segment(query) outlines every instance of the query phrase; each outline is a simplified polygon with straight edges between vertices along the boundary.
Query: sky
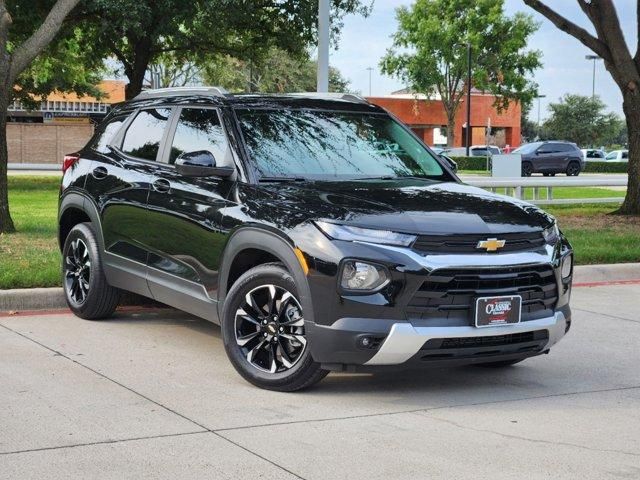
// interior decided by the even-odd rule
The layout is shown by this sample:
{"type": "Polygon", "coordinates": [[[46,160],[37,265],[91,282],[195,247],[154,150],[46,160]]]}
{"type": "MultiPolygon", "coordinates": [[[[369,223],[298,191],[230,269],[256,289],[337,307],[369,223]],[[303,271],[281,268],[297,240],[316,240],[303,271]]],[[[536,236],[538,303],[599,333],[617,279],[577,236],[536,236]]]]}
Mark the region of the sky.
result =
{"type": "MultiPolygon", "coordinates": [[[[344,19],[344,26],[337,50],[332,50],[330,54],[331,65],[337,67],[351,82],[351,88],[365,95],[369,95],[369,76],[368,67],[373,67],[372,78],[372,95],[385,95],[404,87],[398,80],[381,75],[378,62],[392,43],[391,36],[396,31],[395,9],[401,5],[411,5],[413,0],[375,0],[372,14],[368,18],[349,16],[344,19]]],[[[534,79],[539,85],[539,93],[547,96],[540,101],[542,120],[548,115],[547,108],[549,102],[556,102],[566,93],[592,95],[593,62],[585,59],[585,55],[594,53],[577,40],[556,28],[553,24],[524,4],[523,0],[505,0],[505,9],[508,16],[518,11],[530,13],[540,24],[540,29],[531,38],[529,48],[542,51],[543,68],[535,72],[534,79]]],[[[612,112],[622,115],[622,98],[618,88],[604,67],[603,62],[596,62],[596,92],[612,112]]],[[[637,0],[614,0],[627,41],[631,47],[636,44],[636,16],[637,0]]],[[[546,3],[568,18],[593,32],[593,28],[575,0],[548,0],[546,3]]],[[[533,121],[537,120],[538,110],[536,102],[530,114],[533,121]]],[[[631,48],[633,54],[636,48],[631,48]]]]}

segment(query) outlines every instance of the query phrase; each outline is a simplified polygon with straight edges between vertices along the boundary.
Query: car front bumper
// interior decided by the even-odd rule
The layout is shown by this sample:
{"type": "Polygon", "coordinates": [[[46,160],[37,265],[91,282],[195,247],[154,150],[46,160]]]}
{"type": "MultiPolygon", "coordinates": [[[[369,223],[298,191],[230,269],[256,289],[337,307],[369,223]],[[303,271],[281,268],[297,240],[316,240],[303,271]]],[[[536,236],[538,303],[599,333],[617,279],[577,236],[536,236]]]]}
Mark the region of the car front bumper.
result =
{"type": "MultiPolygon", "coordinates": [[[[424,256],[403,248],[358,245],[358,252],[348,252],[342,257],[371,258],[382,259],[389,267],[397,286],[392,294],[379,293],[369,296],[350,296],[330,291],[336,279],[321,275],[310,278],[314,298],[323,298],[323,302],[314,302],[315,321],[307,321],[306,327],[313,358],[327,369],[341,371],[368,371],[383,368],[407,368],[516,360],[545,353],[563,337],[571,325],[571,311],[569,305],[572,278],[562,279],[561,274],[562,261],[573,252],[564,238],[562,244],[555,247],[547,246],[537,251],[489,255],[456,255],[424,256]],[[435,314],[428,317],[408,313],[416,293],[432,273],[450,269],[480,269],[488,274],[498,270],[543,267],[552,270],[557,294],[554,304],[536,314],[528,313],[516,324],[478,328],[474,324],[471,310],[461,318],[435,314]],[[363,252],[364,246],[372,250],[363,252]]],[[[483,292],[480,296],[501,295],[501,291],[483,292]]]]}

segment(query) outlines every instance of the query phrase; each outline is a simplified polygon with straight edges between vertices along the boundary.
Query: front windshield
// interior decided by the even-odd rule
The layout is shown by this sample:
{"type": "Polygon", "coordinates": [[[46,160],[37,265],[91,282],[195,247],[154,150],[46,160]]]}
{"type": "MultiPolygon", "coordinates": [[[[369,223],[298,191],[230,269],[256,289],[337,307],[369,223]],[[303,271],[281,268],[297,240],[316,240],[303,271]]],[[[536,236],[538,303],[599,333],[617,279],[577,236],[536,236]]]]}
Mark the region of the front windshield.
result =
{"type": "Polygon", "coordinates": [[[542,144],[542,142],[533,142],[535,143],[531,143],[523,145],[513,151],[513,153],[517,153],[526,154],[534,153],[542,144]]]}
{"type": "Polygon", "coordinates": [[[263,177],[299,177],[307,179],[326,179],[417,176],[443,180],[451,178],[430,152],[397,122],[387,115],[378,114],[309,110],[260,110],[237,109],[237,115],[249,153],[263,177]]]}

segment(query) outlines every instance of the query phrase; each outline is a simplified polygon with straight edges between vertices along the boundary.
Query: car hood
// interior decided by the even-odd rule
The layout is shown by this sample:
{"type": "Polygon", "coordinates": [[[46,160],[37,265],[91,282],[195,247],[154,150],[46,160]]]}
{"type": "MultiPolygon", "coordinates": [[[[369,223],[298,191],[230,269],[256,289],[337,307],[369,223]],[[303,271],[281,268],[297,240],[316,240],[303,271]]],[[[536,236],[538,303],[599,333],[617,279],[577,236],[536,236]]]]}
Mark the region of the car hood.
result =
{"type": "Polygon", "coordinates": [[[285,223],[290,223],[290,227],[305,220],[324,220],[366,228],[381,229],[414,234],[463,234],[468,233],[495,234],[517,232],[538,231],[549,226],[553,218],[533,205],[467,185],[453,182],[441,183],[419,179],[400,179],[385,181],[358,181],[261,184],[253,194],[246,195],[245,200],[257,207],[276,224],[283,224],[282,210],[287,210],[285,223]],[[270,201],[262,196],[271,197],[270,201]]]}

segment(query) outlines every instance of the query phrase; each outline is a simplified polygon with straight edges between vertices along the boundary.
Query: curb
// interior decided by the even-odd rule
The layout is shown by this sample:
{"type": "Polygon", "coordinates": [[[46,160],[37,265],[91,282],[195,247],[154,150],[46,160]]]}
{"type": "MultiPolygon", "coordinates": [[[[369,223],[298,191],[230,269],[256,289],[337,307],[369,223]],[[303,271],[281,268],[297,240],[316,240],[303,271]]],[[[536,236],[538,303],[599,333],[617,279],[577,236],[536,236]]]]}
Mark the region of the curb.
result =
{"type": "Polygon", "coordinates": [[[629,283],[635,281],[640,281],[640,263],[630,263],[628,264],[613,264],[591,265],[579,266],[575,267],[573,279],[574,286],[584,286],[614,283],[629,283]]]}
{"type": "MultiPolygon", "coordinates": [[[[62,288],[33,288],[31,289],[22,289],[0,290],[0,312],[8,312],[68,309],[62,288]]],[[[628,284],[640,284],[640,263],[632,263],[630,264],[593,265],[574,267],[573,287],[589,287],[628,284]]],[[[157,307],[163,305],[151,299],[130,293],[124,293],[119,305],[126,306],[150,306],[157,307]]]]}
{"type": "MultiPolygon", "coordinates": [[[[63,290],[62,288],[31,288],[29,289],[20,289],[0,290],[0,312],[38,311],[39,310],[62,310],[69,311],[63,290]]],[[[120,306],[132,306],[157,307],[163,305],[151,299],[131,293],[124,292],[120,301],[120,306]]]]}

